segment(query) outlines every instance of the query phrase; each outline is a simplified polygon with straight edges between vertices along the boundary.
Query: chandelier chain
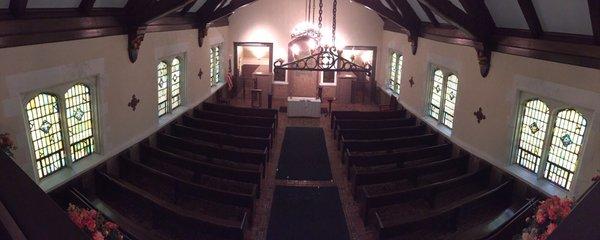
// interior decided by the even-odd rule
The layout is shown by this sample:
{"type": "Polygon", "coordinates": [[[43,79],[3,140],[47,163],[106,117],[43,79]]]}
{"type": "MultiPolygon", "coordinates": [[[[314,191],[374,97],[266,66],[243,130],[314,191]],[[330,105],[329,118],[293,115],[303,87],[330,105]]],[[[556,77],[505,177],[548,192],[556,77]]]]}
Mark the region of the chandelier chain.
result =
{"type": "MultiPolygon", "coordinates": [[[[312,22],[314,25],[315,19],[315,8],[316,0],[313,0],[312,3],[312,22]]],[[[310,6],[309,7],[310,9],[310,6]]]]}
{"type": "Polygon", "coordinates": [[[323,7],[323,0],[320,0],[319,3],[319,13],[318,24],[319,32],[321,31],[322,25],[322,17],[323,9],[322,11],[323,7]]]}
{"type": "Polygon", "coordinates": [[[337,0],[333,0],[333,13],[332,30],[332,43],[335,47],[336,33],[336,24],[337,6],[337,0]]]}

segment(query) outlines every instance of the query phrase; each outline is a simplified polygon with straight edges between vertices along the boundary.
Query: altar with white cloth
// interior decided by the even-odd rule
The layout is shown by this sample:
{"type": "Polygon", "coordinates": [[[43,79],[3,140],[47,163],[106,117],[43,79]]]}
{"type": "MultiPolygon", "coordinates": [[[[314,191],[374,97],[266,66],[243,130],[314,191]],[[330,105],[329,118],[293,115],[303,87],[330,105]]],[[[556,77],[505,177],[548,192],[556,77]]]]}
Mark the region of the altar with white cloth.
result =
{"type": "Polygon", "coordinates": [[[311,97],[287,97],[287,113],[288,117],[312,117],[316,118],[320,117],[321,109],[321,100],[317,98],[311,97]]]}

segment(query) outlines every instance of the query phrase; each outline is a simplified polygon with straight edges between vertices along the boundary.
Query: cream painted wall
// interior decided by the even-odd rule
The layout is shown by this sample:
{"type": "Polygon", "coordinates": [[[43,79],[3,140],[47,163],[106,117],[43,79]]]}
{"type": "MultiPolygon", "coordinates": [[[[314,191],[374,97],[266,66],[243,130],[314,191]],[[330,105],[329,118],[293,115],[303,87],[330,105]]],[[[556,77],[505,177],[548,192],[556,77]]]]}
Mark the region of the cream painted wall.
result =
{"type": "MultiPolygon", "coordinates": [[[[593,113],[589,119],[587,143],[583,152],[579,173],[570,193],[559,192],[545,181],[533,180],[517,170],[511,172],[535,184],[541,189],[551,193],[576,195],[583,193],[591,183],[591,177],[599,172],[600,164],[600,70],[556,63],[493,52],[492,65],[488,78],[481,77],[474,48],[449,44],[419,38],[419,47],[416,55],[412,55],[405,35],[384,30],[382,55],[384,59],[390,58],[388,49],[400,50],[404,56],[400,97],[400,102],[410,110],[423,116],[426,109],[428,89],[427,85],[430,72],[430,64],[435,64],[456,71],[460,79],[455,116],[455,124],[451,134],[451,139],[468,150],[500,167],[511,170],[510,160],[517,108],[520,91],[527,91],[541,96],[555,99],[588,110],[593,113]],[[481,106],[487,118],[478,124],[473,113],[481,106]],[[415,84],[411,89],[408,81],[413,76],[415,84]]],[[[379,84],[383,86],[385,79],[389,78],[389,73],[378,77],[379,84]]],[[[386,73],[389,66],[388,61],[384,60],[381,65],[386,73]]]]}
{"type": "MultiPolygon", "coordinates": [[[[124,35],[10,48],[0,49],[0,132],[9,132],[15,139],[19,149],[15,153],[15,158],[19,166],[29,175],[35,179],[33,164],[29,151],[23,108],[28,92],[56,85],[91,77],[96,79],[98,103],[99,126],[101,135],[101,154],[93,157],[97,163],[147,136],[174,116],[162,117],[160,123],[157,114],[157,98],[156,65],[161,58],[182,54],[186,56],[185,73],[185,105],[177,114],[207,98],[216,89],[209,86],[209,47],[215,44],[227,42],[228,34],[228,27],[210,28],[202,49],[197,46],[197,30],[190,30],[154,33],[146,34],[140,50],[138,60],[134,63],[130,63],[127,53],[127,37],[124,35]],[[134,93],[141,101],[134,113],[127,105],[134,93]],[[204,73],[201,80],[197,77],[200,67],[204,73]]],[[[44,189],[48,189],[84,170],[90,164],[84,160],[75,164],[72,169],[64,170],[66,177],[49,177],[40,183],[44,189]]],[[[226,48],[223,56],[229,55],[229,48],[226,48]]]]}
{"type": "MultiPolygon", "coordinates": [[[[260,0],[248,6],[238,10],[229,18],[229,25],[231,42],[229,48],[233,47],[232,42],[273,42],[274,48],[274,60],[280,58],[287,59],[287,45],[291,39],[290,35],[293,28],[305,19],[305,2],[296,0],[260,0]]],[[[337,14],[337,28],[336,38],[338,43],[345,46],[376,46],[380,49],[383,31],[383,22],[377,14],[367,9],[362,5],[345,0],[339,0],[337,14]]],[[[329,33],[332,25],[332,1],[324,1],[323,14],[323,31],[329,33]]],[[[378,56],[382,55],[378,51],[378,56]]],[[[318,5],[316,10],[318,14],[318,5]]]]}

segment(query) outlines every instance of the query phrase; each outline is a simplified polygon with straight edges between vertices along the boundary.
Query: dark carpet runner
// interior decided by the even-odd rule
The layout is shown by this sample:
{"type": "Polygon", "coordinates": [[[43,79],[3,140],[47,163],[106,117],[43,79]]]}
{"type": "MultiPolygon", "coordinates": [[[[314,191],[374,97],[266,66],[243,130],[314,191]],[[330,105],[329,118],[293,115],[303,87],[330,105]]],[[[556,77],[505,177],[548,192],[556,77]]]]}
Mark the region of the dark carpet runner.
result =
{"type": "Polygon", "coordinates": [[[345,218],[342,209],[337,187],[325,187],[317,188],[276,186],[267,236],[267,240],[343,240],[350,239],[345,218]]]}
{"type": "Polygon", "coordinates": [[[276,178],[287,180],[332,180],[325,139],[323,128],[293,127],[287,127],[285,133],[276,178]]]}

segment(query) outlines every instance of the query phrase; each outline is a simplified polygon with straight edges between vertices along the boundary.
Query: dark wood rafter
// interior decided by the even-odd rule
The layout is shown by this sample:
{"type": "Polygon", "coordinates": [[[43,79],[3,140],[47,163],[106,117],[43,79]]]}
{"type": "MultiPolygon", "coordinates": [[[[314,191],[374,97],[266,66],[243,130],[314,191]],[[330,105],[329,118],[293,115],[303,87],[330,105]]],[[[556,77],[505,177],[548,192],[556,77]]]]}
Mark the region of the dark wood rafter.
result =
{"type": "Polygon", "coordinates": [[[435,15],[428,7],[419,2],[420,5],[423,10],[429,19],[432,24],[436,27],[439,27],[440,25],[440,24],[435,15]]]}
{"type": "Polygon", "coordinates": [[[406,23],[408,23],[409,32],[408,39],[411,44],[412,55],[416,55],[418,44],[418,38],[420,34],[421,21],[416,13],[410,5],[407,0],[389,0],[394,4],[397,9],[399,9],[406,23]]]}
{"type": "Polygon", "coordinates": [[[9,10],[12,16],[13,16],[16,18],[22,17],[24,15],[26,8],[28,0],[10,0],[9,6],[9,10]]]}
{"type": "Polygon", "coordinates": [[[588,4],[590,13],[590,17],[593,33],[594,38],[597,45],[600,45],[600,0],[588,0],[588,4]]]}
{"type": "Polygon", "coordinates": [[[95,1],[96,0],[81,0],[80,4],[79,5],[78,9],[82,14],[89,15],[93,8],[95,1]]]}
{"type": "MultiPolygon", "coordinates": [[[[494,47],[492,36],[494,31],[494,25],[487,23],[481,20],[486,18],[485,14],[477,13],[483,17],[479,17],[472,13],[466,13],[448,0],[417,0],[429,8],[434,12],[434,13],[443,18],[448,22],[472,37],[478,42],[475,46],[480,67],[480,72],[483,77],[487,76],[489,72],[491,64],[491,53],[494,47]]],[[[477,5],[470,2],[468,3],[470,9],[475,9],[477,5]]]]}
{"type": "Polygon", "coordinates": [[[198,24],[198,43],[201,48],[203,44],[203,40],[207,33],[208,26],[207,25],[213,22],[229,16],[235,11],[240,8],[252,3],[257,0],[232,0],[226,5],[227,0],[217,0],[215,1],[207,1],[196,13],[198,24]]]}
{"type": "Polygon", "coordinates": [[[185,16],[187,13],[188,15],[189,10],[197,3],[197,0],[194,0],[193,2],[187,5],[180,11],[180,15],[185,16]]]}
{"type": "Polygon", "coordinates": [[[527,23],[532,37],[537,38],[538,38],[543,34],[543,30],[538,16],[533,4],[531,0],[517,0],[523,15],[527,23]]]}
{"type": "Polygon", "coordinates": [[[138,52],[145,35],[148,24],[160,18],[175,12],[192,3],[195,0],[164,0],[160,1],[150,0],[129,0],[126,6],[127,16],[125,21],[128,37],[128,44],[129,60],[133,63],[137,60],[138,52]]]}

